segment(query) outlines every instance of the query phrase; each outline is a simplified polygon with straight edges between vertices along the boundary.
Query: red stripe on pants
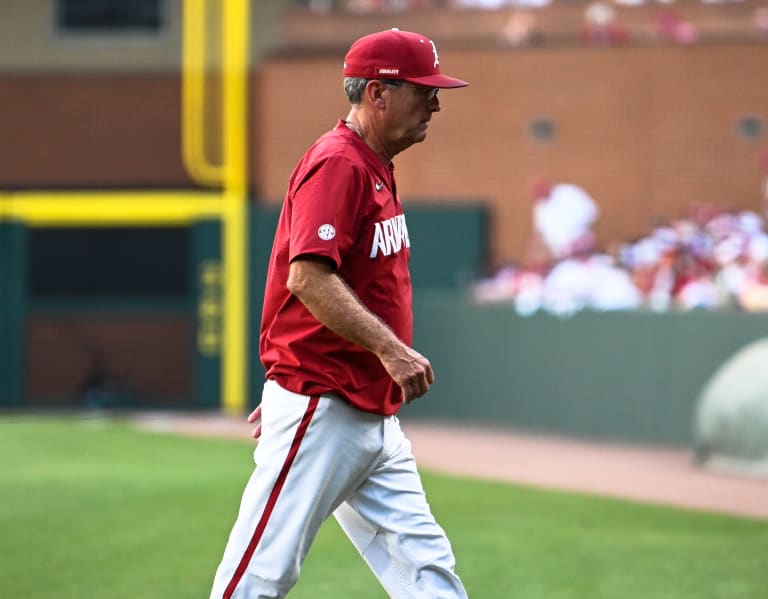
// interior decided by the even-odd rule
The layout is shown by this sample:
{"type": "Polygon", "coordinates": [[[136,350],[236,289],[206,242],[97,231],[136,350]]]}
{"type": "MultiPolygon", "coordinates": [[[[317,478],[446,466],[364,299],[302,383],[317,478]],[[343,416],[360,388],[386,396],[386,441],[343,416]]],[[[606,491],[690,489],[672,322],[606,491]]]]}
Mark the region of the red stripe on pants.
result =
{"type": "Polygon", "coordinates": [[[223,599],[230,599],[245,572],[250,561],[262,536],[286,479],[291,466],[296,456],[309,424],[319,402],[319,397],[311,397],[307,408],[298,427],[291,445],[289,452],[268,499],[263,513],[258,523],[245,552],[234,574],[223,595],[223,599]]]}

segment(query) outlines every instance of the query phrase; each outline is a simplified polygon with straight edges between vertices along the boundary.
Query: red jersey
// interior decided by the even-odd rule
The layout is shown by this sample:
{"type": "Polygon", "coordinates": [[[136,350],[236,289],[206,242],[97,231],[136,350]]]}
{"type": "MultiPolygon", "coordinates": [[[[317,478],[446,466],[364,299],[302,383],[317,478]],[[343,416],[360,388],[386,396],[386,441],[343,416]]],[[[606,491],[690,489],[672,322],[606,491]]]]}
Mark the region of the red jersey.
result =
{"type": "Polygon", "coordinates": [[[336,127],[321,137],[305,154],[292,173],[276,231],[267,277],[260,337],[260,356],[268,377],[292,392],[308,395],[335,392],[360,410],[386,415],[396,414],[402,403],[402,392],[373,353],[341,337],[321,324],[286,286],[290,262],[302,254],[326,257],[334,263],[338,274],[367,308],[389,326],[405,344],[412,345],[412,292],[409,272],[410,244],[404,214],[396,189],[392,166],[386,166],[358,135],[340,120],[336,127]]]}

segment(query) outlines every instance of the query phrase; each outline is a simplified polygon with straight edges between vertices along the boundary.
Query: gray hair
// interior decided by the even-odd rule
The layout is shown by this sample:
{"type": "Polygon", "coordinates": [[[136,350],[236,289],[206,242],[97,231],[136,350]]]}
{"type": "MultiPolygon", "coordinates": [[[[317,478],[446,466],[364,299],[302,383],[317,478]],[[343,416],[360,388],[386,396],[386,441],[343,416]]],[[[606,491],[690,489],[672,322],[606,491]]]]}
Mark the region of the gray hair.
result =
{"type": "Polygon", "coordinates": [[[356,77],[348,77],[344,79],[344,89],[350,104],[355,105],[361,103],[364,91],[369,79],[356,77]]]}
{"type": "MultiPolygon", "coordinates": [[[[370,79],[355,77],[348,77],[344,79],[344,89],[350,104],[354,105],[359,104],[362,100],[365,89],[370,79]]],[[[381,80],[382,83],[388,87],[393,88],[398,87],[403,83],[397,80],[381,80]]]]}

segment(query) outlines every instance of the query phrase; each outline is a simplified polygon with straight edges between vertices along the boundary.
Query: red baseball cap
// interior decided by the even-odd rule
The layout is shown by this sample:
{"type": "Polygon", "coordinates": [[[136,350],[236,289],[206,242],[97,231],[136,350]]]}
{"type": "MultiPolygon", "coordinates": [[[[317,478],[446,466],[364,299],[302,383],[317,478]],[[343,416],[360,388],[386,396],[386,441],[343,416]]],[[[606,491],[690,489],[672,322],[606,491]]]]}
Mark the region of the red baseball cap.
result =
{"type": "Polygon", "coordinates": [[[434,42],[423,35],[394,28],[365,36],[353,43],[345,57],[344,66],[344,76],[371,79],[393,79],[402,80],[427,87],[448,88],[466,87],[470,83],[440,73],[438,53],[434,42]]]}

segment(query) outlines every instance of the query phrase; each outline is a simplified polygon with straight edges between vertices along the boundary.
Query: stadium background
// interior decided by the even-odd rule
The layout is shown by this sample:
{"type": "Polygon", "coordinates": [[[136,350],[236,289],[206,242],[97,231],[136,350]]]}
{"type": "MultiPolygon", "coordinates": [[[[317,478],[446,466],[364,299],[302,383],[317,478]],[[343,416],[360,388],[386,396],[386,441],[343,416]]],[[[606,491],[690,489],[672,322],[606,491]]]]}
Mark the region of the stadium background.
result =
{"type": "MultiPolygon", "coordinates": [[[[57,30],[56,1],[3,2],[0,15],[0,224],[1,404],[12,406],[228,408],[239,412],[257,401],[262,372],[253,352],[267,252],[288,173],[304,148],[345,112],[339,72],[345,48],[358,35],[392,26],[424,32],[439,41],[441,62],[473,85],[460,93],[446,93],[428,142],[397,159],[398,178],[413,229],[418,347],[433,360],[440,377],[435,389],[442,401],[416,405],[413,416],[494,422],[559,432],[679,444],[688,444],[697,395],[715,369],[743,345],[762,336],[768,317],[734,313],[577,315],[566,321],[543,315],[524,320],[503,306],[477,307],[466,300],[465,285],[491,265],[519,259],[530,234],[529,182],[538,175],[577,182],[597,197],[602,214],[596,231],[602,244],[639,237],[656,217],[678,217],[692,200],[743,209],[760,210],[758,157],[766,144],[765,122],[768,93],[764,72],[768,49],[750,21],[757,1],[718,5],[681,1],[675,7],[702,30],[697,44],[680,45],[653,38],[653,5],[618,8],[624,23],[638,34],[634,41],[620,46],[583,44],[580,2],[560,2],[540,10],[541,39],[524,49],[501,46],[498,36],[509,11],[426,9],[398,14],[316,14],[289,2],[251,2],[247,118],[242,121],[248,148],[242,215],[248,226],[246,364],[236,372],[245,391],[228,402],[222,374],[223,244],[218,208],[171,222],[125,223],[119,219],[66,224],[26,221],[12,210],[26,193],[86,191],[109,212],[115,189],[123,202],[147,192],[206,193],[212,187],[191,173],[183,159],[182,2],[163,2],[166,21],[158,34],[98,35],[57,30]]],[[[215,163],[225,153],[217,137],[224,127],[216,85],[208,85],[204,154],[215,163]]]]}

